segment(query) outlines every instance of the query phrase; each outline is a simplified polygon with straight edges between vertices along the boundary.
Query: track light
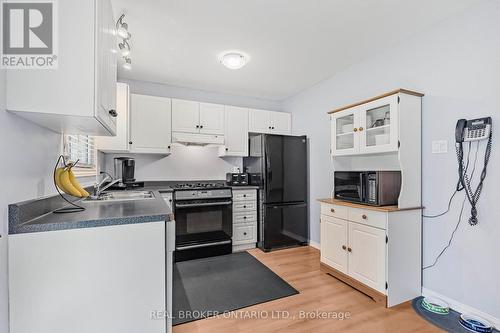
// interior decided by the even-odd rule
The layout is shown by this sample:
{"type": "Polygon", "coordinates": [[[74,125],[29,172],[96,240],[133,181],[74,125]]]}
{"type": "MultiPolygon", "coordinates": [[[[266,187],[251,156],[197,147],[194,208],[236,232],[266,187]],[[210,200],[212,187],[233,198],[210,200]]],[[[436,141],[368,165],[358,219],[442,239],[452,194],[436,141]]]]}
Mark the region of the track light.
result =
{"type": "Polygon", "coordinates": [[[131,35],[128,31],[128,24],[125,22],[123,22],[123,18],[125,17],[125,14],[122,14],[118,20],[116,24],[116,29],[118,36],[119,36],[124,39],[128,39],[132,36],[131,35]]]}
{"type": "Polygon", "coordinates": [[[126,57],[125,58],[125,63],[123,64],[123,68],[127,70],[131,70],[132,68],[132,63],[130,58],[126,57]]]}
{"type": "Polygon", "coordinates": [[[118,44],[122,56],[124,57],[128,57],[130,54],[130,47],[129,43],[125,40],[122,40],[124,41],[118,44]]]}

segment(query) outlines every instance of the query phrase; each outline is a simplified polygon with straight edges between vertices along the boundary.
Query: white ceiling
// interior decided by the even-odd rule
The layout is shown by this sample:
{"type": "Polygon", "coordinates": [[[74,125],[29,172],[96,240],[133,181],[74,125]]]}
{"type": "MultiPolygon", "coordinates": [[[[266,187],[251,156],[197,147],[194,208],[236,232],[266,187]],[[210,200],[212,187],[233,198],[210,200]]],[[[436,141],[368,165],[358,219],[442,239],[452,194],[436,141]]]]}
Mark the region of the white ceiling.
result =
{"type": "Polygon", "coordinates": [[[249,96],[273,100],[283,100],[319,82],[381,50],[468,8],[467,7],[485,0],[267,0],[112,0],[116,17],[125,12],[131,35],[133,69],[129,71],[120,69],[119,78],[148,81],[217,92],[249,96]],[[220,51],[236,49],[249,53],[251,61],[241,70],[228,70],[219,63],[217,57],[220,51]]]}

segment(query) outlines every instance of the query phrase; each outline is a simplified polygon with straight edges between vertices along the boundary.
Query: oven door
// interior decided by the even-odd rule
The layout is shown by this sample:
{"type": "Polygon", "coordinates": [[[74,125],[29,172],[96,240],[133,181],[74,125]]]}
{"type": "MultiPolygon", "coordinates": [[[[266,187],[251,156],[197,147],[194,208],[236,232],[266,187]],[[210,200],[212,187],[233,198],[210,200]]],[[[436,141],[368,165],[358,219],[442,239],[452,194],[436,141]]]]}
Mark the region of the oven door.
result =
{"type": "Polygon", "coordinates": [[[334,172],[334,190],[336,199],[357,202],[365,202],[365,172],[334,172]]]}
{"type": "Polygon", "coordinates": [[[230,243],[232,235],[232,201],[229,197],[228,199],[223,199],[199,201],[176,201],[175,206],[176,236],[176,250],[183,250],[221,244],[225,242],[230,243]]]}

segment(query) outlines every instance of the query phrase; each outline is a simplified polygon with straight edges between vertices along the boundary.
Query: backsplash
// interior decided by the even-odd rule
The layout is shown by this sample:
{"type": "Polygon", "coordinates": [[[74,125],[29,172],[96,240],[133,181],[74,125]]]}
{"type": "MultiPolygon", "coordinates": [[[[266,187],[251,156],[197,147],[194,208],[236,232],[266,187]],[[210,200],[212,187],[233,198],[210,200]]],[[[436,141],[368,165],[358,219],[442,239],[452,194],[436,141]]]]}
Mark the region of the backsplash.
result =
{"type": "Polygon", "coordinates": [[[114,170],[114,165],[113,158],[121,156],[129,156],[135,158],[136,163],[135,178],[142,181],[163,180],[218,180],[225,179],[226,172],[232,172],[235,167],[242,168],[242,157],[230,157],[218,158],[218,147],[182,146],[173,145],[172,148],[172,154],[168,156],[128,154],[106,154],[104,167],[107,172],[113,174],[114,170]]]}

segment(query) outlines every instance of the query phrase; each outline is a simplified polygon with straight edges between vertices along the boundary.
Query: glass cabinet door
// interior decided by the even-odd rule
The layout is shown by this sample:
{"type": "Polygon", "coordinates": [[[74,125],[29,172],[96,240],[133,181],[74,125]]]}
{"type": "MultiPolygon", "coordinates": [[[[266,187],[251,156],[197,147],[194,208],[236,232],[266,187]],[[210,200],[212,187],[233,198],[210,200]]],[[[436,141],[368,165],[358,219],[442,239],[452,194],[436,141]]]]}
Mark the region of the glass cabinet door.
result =
{"type": "Polygon", "coordinates": [[[332,129],[332,155],[336,156],[354,154],[359,152],[358,119],[358,115],[355,108],[338,112],[333,114],[331,123],[332,129]]]}
{"type": "Polygon", "coordinates": [[[358,130],[360,134],[360,153],[372,153],[397,151],[398,147],[398,110],[397,95],[393,95],[376,101],[365,104],[360,111],[360,124],[358,130]]]}

